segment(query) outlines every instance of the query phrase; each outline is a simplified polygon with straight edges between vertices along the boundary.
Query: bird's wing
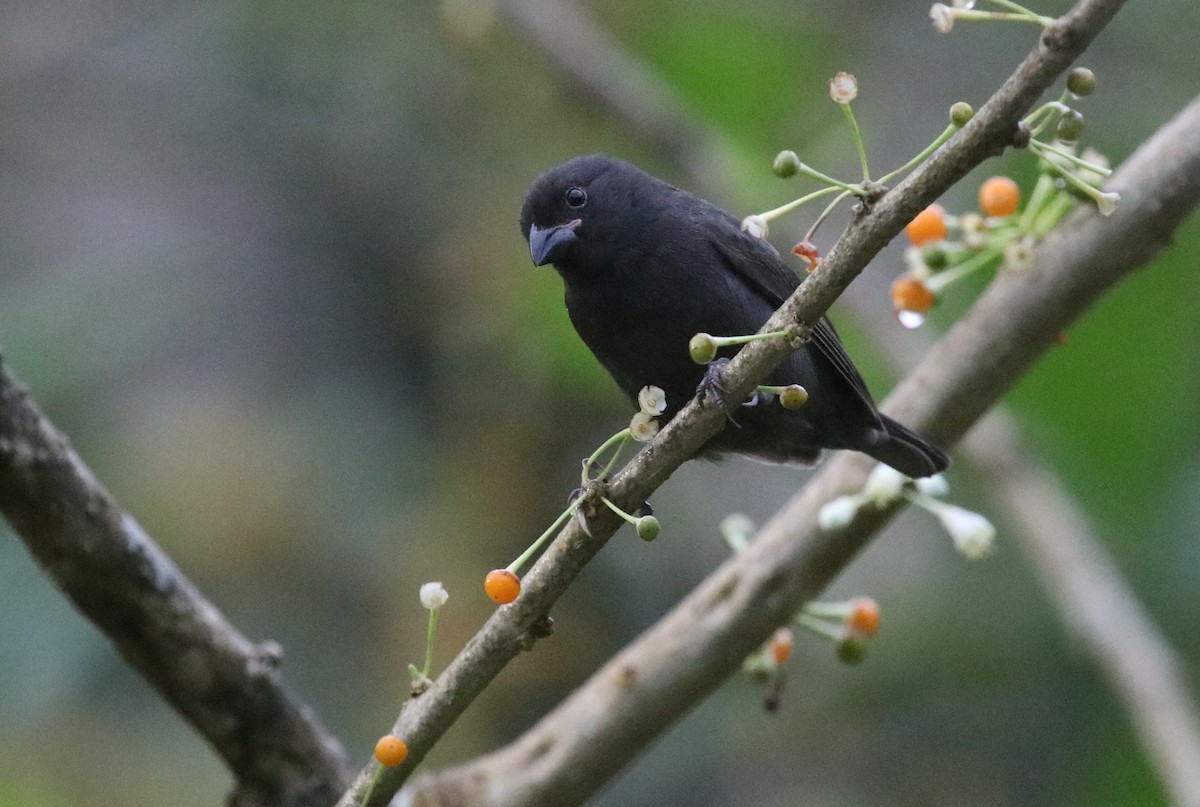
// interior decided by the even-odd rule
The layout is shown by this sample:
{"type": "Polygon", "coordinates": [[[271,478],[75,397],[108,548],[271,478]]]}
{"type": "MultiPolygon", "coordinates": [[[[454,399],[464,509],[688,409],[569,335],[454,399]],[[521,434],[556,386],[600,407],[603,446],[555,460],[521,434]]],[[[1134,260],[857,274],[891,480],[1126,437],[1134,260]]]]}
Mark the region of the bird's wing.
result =
{"type": "MultiPolygon", "coordinates": [[[[775,309],[799,287],[800,280],[782,261],[777,251],[766,241],[743,232],[738,222],[730,215],[721,216],[721,223],[711,235],[710,242],[726,266],[775,309]]],[[[811,342],[837,373],[847,382],[864,404],[874,413],[876,406],[863,380],[843,347],[833,325],[823,316],[816,324],[811,333],[811,342]]]]}

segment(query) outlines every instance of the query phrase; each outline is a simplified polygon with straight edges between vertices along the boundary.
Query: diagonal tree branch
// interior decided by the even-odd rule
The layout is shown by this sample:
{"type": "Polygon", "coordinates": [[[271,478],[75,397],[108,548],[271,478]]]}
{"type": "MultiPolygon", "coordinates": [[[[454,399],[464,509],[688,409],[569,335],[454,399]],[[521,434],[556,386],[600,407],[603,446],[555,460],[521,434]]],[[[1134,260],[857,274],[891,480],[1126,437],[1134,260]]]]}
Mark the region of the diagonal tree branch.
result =
{"type": "MultiPolygon", "coordinates": [[[[1058,615],[1094,660],[1129,713],[1150,760],[1175,804],[1200,805],[1200,719],[1179,659],[1087,524],[1086,516],[1050,471],[1040,465],[1032,448],[1023,444],[1011,415],[999,406],[974,428],[958,453],[985,480],[992,501],[1009,513],[1009,522],[1020,526],[1021,546],[1057,605],[1058,615]]],[[[581,7],[556,2],[552,11],[545,0],[501,0],[501,6],[574,82],[583,86],[649,141],[676,156],[696,185],[710,184],[714,166],[730,162],[720,157],[697,164],[678,148],[679,142],[709,144],[704,151],[716,151],[721,139],[688,112],[662,80],[606,38],[581,7]],[[641,99],[654,98],[653,115],[642,114],[641,99]]],[[[896,340],[874,327],[875,348],[885,350],[896,367],[915,367],[931,341],[896,340]]],[[[888,289],[882,278],[864,276],[850,288],[849,301],[853,306],[866,299],[886,299],[888,289]]],[[[865,315],[861,320],[869,326],[877,320],[865,315]]]]}
{"type": "MultiPolygon", "coordinates": [[[[511,745],[462,766],[416,778],[401,794],[400,804],[431,807],[581,803],[661,732],[738,668],[740,661],[836,575],[897,508],[863,508],[850,526],[836,534],[822,531],[815,522],[818,509],[835,495],[861,488],[872,463],[859,455],[841,454],[766,525],[750,548],[721,566],[669,614],[609,662],[569,698],[511,745]]],[[[1153,257],[1188,212],[1200,201],[1200,141],[1190,135],[1200,123],[1200,98],[1146,142],[1109,184],[1124,200],[1117,214],[1106,220],[1090,209],[1081,209],[1039,247],[1031,271],[1004,273],[891,397],[886,407],[947,444],[957,440],[1050,343],[1053,335],[1114,284],[1153,257]]]]}
{"type": "MultiPolygon", "coordinates": [[[[956,452],[972,474],[985,483],[984,490],[1005,521],[1016,527],[1022,550],[1055,603],[1059,619],[1097,667],[1127,711],[1147,755],[1174,804],[1200,806],[1200,716],[1179,657],[1154,622],[1088,522],[1086,514],[1053,472],[1039,461],[1036,449],[1023,441],[1015,418],[1005,406],[997,405],[971,430],[956,452]]],[[[863,316],[875,344],[897,368],[916,366],[928,344],[919,347],[921,340],[894,340],[877,325],[879,319],[863,316]]],[[[865,308],[867,299],[886,299],[888,288],[882,278],[873,276],[854,286],[842,301],[865,308]]]]}
{"type": "MultiPolygon", "coordinates": [[[[820,270],[809,277],[769,321],[763,330],[776,330],[817,320],[874,255],[904,228],[902,226],[972,168],[1012,144],[1019,119],[1081,53],[1117,11],[1123,0],[1082,0],[1066,15],[1045,31],[1033,51],[968,124],[928,161],[888,194],[867,215],[860,215],[826,257],[820,270]]],[[[393,733],[405,738],[410,748],[409,763],[381,771],[373,761],[361,772],[338,805],[360,804],[371,783],[375,779],[370,804],[384,804],[408,776],[415,765],[469,704],[514,656],[545,634],[549,609],[583,567],[603,546],[621,522],[605,509],[590,525],[590,535],[571,521],[525,578],[521,598],[497,610],[424,695],[408,703],[394,724],[393,733]]],[[[726,411],[694,399],[622,470],[608,490],[610,498],[628,512],[639,505],[724,425],[726,411]]],[[[782,339],[751,343],[732,360],[724,379],[730,402],[744,399],[791,348],[782,339]]],[[[865,471],[865,460],[849,456],[840,457],[809,487],[806,502],[824,502],[865,471]]],[[[866,520],[880,527],[885,514],[860,519],[859,529],[846,534],[845,540],[818,544],[818,561],[828,575],[839,569],[867,539],[866,520]]],[[[692,701],[680,702],[678,692],[656,703],[656,717],[631,721],[626,730],[639,734],[640,741],[629,743],[630,754],[650,738],[640,734],[644,730],[654,732],[682,713],[692,701]]],[[[721,664],[698,663],[695,669],[702,674],[693,693],[708,692],[746,653],[719,648],[721,664]]],[[[716,591],[705,585],[695,596],[716,597],[729,619],[739,598],[723,583],[716,591]]],[[[782,614],[770,613],[763,625],[764,632],[785,621],[782,614]]],[[[946,443],[961,433],[928,430],[931,437],[946,443]]],[[[773,579],[769,587],[776,602],[783,579],[773,579]]],[[[678,660],[696,659],[686,648],[676,648],[678,660]]],[[[571,803],[554,789],[548,803],[571,803]]],[[[929,424],[901,411],[918,429],[929,424]]],[[[614,755],[617,768],[629,755],[614,755]]],[[[980,399],[979,412],[994,399],[980,399]]],[[[1010,370],[1014,378],[1023,365],[1015,364],[1010,370]]],[[[800,601],[812,596],[811,582],[800,601]]]]}
{"type": "Polygon", "coordinates": [[[255,645],[235,629],[115,501],[40,410],[27,392],[0,364],[0,510],[37,561],[77,608],[111,640],[119,652],[214,748],[238,780],[228,803],[236,807],[280,806],[325,807],[335,799],[351,776],[345,753],[307,706],[288,689],[277,669],[282,649],[272,641],[255,645]]]}

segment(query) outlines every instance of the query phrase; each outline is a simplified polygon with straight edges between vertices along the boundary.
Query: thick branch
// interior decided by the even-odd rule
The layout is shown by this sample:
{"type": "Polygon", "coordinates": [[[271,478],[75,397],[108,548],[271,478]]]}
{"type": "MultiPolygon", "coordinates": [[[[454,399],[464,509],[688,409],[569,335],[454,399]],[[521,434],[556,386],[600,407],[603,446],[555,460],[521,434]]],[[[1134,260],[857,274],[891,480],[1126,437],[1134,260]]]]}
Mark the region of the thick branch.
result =
{"type": "MultiPolygon", "coordinates": [[[[767,330],[815,322],[876,253],[894,237],[912,217],[980,162],[1010,144],[1020,118],[1085,48],[1122,5],[1121,0],[1082,0],[1072,11],[1044,33],[1037,46],[973,120],[925,164],[850,227],[815,274],[811,276],[763,328],[767,330]]],[[[407,705],[392,730],[407,740],[411,754],[406,765],[383,771],[373,791],[371,804],[384,804],[438,738],[496,674],[521,650],[530,647],[540,634],[550,607],[621,523],[605,510],[590,526],[590,536],[572,521],[525,578],[521,598],[497,611],[425,694],[407,705]]],[[[638,506],[725,424],[724,410],[693,400],[662,430],[657,439],[623,469],[610,487],[610,496],[628,511],[638,506]]],[[[731,401],[743,400],[791,348],[774,340],[753,343],[742,350],[728,367],[725,382],[731,401]]],[[[628,753],[614,754],[614,770],[695,700],[679,700],[679,691],[657,703],[657,717],[632,716],[625,724],[631,734],[628,753]]],[[[809,491],[820,503],[855,477],[838,477],[837,469],[865,469],[865,459],[841,456],[809,491]]],[[[701,662],[694,668],[707,674],[689,696],[705,693],[747,653],[721,648],[716,667],[701,662]]],[[[590,779],[585,787],[569,787],[558,779],[542,793],[547,803],[568,804],[597,785],[590,779]]],[[[374,762],[365,768],[339,805],[359,804],[377,769],[374,762]]],[[[704,587],[697,595],[736,614],[727,580],[715,590],[704,587]]],[[[836,544],[830,573],[853,554],[869,533],[836,544]]],[[[690,649],[675,647],[678,662],[693,658],[690,649]]],[[[773,626],[785,620],[777,613],[762,624],[773,626]]],[[[618,671],[616,681],[623,689],[624,673],[618,671]]],[[[619,709],[611,715],[632,715],[619,709]]],[[[785,581],[772,581],[771,590],[785,581]]]]}
{"type": "MultiPolygon", "coordinates": [[[[568,805],[582,802],[657,735],[712,690],[804,602],[819,593],[892,513],[864,509],[847,529],[831,535],[816,525],[816,511],[835,495],[860,488],[872,464],[860,455],[842,454],[835,459],[765,526],[750,549],[725,563],[674,610],[601,669],[588,682],[513,744],[465,765],[417,779],[401,793],[404,805],[568,805]]],[[[1056,333],[1109,287],[1151,258],[1200,198],[1200,141],[1190,135],[1200,123],[1200,103],[1198,99],[1148,141],[1109,184],[1125,199],[1117,215],[1104,220],[1092,209],[1081,210],[1038,249],[1035,267],[1023,273],[1004,273],[890,399],[887,408],[950,444],[1044,351],[1056,333]]]]}
{"type": "Polygon", "coordinates": [[[192,584],[132,518],[121,509],[26,392],[0,364],[0,510],[40,565],[76,606],[113,642],[119,652],[214,747],[238,780],[229,804],[244,807],[281,805],[324,807],[336,799],[350,775],[344,751],[304,704],[289,691],[276,668],[282,650],[275,643],[252,644],[192,584]]]}

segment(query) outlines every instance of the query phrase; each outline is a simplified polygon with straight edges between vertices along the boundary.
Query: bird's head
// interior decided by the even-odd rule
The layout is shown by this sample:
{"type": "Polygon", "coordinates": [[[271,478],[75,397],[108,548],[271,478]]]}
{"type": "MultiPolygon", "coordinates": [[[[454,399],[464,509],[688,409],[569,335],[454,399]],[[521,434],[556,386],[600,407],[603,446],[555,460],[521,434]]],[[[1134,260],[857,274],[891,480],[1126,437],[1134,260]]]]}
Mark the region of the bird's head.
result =
{"type": "Polygon", "coordinates": [[[521,216],[521,230],[529,244],[531,258],[536,266],[552,264],[565,276],[593,275],[614,264],[640,217],[641,181],[656,182],[633,166],[603,155],[591,155],[572,159],[536,179],[525,200],[521,216]]]}

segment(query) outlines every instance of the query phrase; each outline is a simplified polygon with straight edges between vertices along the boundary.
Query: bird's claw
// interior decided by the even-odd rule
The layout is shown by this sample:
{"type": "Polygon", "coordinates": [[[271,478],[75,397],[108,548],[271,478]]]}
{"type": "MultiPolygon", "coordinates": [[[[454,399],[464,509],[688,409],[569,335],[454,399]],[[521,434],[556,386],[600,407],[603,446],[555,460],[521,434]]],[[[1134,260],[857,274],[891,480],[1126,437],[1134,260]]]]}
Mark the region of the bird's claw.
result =
{"type": "Polygon", "coordinates": [[[730,359],[721,357],[706,365],[704,376],[697,388],[697,395],[703,400],[711,399],[724,409],[728,402],[727,391],[724,386],[723,381],[724,368],[729,364],[730,359]]]}
{"type": "MultiPolygon", "coordinates": [[[[712,399],[719,407],[726,408],[729,402],[728,392],[723,383],[724,372],[731,359],[727,358],[719,358],[707,365],[704,376],[697,388],[697,394],[704,400],[712,399]]],[[[757,390],[740,406],[749,408],[761,406],[771,403],[777,396],[757,390]]]]}

